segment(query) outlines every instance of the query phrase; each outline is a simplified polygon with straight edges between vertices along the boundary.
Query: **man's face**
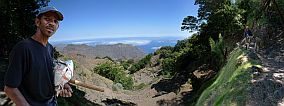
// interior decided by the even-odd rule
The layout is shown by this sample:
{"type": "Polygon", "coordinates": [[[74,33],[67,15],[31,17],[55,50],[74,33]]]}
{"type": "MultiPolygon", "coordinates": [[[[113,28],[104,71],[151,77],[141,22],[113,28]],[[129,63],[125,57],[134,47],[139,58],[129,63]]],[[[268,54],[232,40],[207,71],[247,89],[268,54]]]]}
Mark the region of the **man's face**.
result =
{"type": "Polygon", "coordinates": [[[58,15],[56,13],[52,12],[46,12],[48,13],[44,13],[42,17],[38,18],[36,18],[36,25],[37,27],[40,31],[43,36],[50,37],[55,33],[59,26],[58,17],[58,15]]]}

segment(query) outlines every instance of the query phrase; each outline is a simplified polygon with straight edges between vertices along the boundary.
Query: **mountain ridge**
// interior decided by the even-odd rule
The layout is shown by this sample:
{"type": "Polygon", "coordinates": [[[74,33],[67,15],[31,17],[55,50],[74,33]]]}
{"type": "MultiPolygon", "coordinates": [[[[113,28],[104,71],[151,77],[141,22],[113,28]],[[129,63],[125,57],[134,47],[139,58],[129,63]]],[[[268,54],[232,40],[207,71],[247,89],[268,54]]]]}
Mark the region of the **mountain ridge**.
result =
{"type": "Polygon", "coordinates": [[[98,45],[94,47],[93,46],[89,46],[85,44],[78,45],[72,44],[68,44],[64,47],[63,48],[57,47],[59,48],[58,51],[64,54],[73,56],[75,55],[80,56],[78,55],[93,58],[100,58],[109,57],[114,60],[116,60],[123,59],[121,60],[128,59],[132,59],[136,60],[141,58],[146,55],[145,54],[142,50],[134,46],[128,44],[124,44],[118,43],[120,44],[108,45],[98,45]]]}

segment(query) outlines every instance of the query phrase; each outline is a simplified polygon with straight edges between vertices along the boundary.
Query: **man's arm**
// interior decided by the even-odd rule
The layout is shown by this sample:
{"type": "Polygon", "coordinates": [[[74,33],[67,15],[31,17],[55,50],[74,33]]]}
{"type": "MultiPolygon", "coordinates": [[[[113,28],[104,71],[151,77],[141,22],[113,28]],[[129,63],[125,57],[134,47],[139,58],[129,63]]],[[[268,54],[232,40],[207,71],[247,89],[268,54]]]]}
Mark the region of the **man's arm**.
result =
{"type": "Polygon", "coordinates": [[[18,89],[19,88],[13,88],[6,86],[5,85],[4,91],[9,98],[18,106],[31,106],[29,104],[25,99],[18,89]]]}

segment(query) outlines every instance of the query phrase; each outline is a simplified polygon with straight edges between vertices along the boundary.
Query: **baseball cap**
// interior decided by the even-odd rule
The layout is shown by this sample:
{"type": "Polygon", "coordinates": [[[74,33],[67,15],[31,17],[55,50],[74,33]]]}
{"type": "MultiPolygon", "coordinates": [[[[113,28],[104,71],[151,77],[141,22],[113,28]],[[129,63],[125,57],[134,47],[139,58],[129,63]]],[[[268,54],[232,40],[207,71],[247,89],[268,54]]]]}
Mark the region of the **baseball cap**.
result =
{"type": "Polygon", "coordinates": [[[54,7],[46,6],[48,7],[43,7],[38,10],[40,12],[36,15],[38,18],[39,15],[49,12],[53,12],[57,14],[59,19],[57,20],[62,21],[63,20],[63,16],[61,12],[59,11],[54,7]]]}

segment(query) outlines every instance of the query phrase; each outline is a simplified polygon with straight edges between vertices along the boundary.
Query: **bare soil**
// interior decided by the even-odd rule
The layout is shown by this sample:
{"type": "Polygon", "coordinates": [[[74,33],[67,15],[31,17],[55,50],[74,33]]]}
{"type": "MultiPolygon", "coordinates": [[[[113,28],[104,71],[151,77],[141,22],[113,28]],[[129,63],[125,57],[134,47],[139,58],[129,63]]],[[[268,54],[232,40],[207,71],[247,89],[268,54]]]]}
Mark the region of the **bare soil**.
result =
{"type": "Polygon", "coordinates": [[[257,56],[261,61],[263,66],[261,70],[257,72],[254,72],[254,77],[251,81],[253,85],[249,92],[250,94],[249,99],[247,104],[251,106],[284,106],[284,55],[284,51],[283,44],[279,44],[269,48],[265,50],[263,50],[258,53],[257,52],[257,56]]]}

